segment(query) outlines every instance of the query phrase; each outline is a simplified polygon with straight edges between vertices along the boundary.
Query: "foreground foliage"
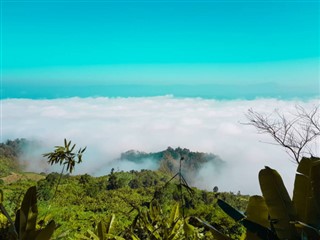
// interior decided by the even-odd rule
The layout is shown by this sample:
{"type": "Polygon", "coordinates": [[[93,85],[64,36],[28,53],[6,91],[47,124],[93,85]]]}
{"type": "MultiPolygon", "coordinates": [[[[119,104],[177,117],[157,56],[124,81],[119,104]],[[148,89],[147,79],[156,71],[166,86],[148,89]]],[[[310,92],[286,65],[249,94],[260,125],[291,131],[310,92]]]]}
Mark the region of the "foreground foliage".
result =
{"type": "MultiPolygon", "coordinates": [[[[88,237],[95,240],[94,235],[99,236],[99,229],[110,229],[106,232],[108,237],[114,236],[131,239],[127,236],[133,236],[137,239],[153,239],[152,234],[161,234],[166,230],[169,235],[170,227],[164,229],[173,210],[179,206],[180,196],[180,191],[177,187],[178,181],[173,180],[163,188],[171,176],[159,171],[141,170],[143,171],[119,172],[114,172],[102,177],[93,177],[87,174],[77,176],[63,175],[54,201],[50,200],[55,190],[55,185],[59,180],[61,174],[55,173],[48,174],[44,179],[37,182],[30,180],[22,180],[2,186],[5,196],[3,204],[6,208],[9,215],[13,218],[27,189],[37,183],[38,209],[39,207],[37,226],[47,224],[54,218],[57,227],[51,239],[80,239],[79,236],[88,237]],[[110,182],[116,182],[116,188],[108,189],[110,182]],[[112,228],[104,228],[110,221],[112,215],[112,228]],[[155,233],[151,230],[160,228],[155,233]]],[[[193,188],[193,196],[183,189],[183,193],[185,205],[184,211],[186,216],[195,216],[216,227],[220,231],[234,239],[239,239],[244,231],[243,227],[228,217],[217,205],[217,199],[221,198],[229,202],[236,208],[244,209],[247,203],[248,197],[237,194],[229,193],[210,192],[193,188]]],[[[168,226],[179,228],[183,238],[185,231],[194,227],[198,235],[210,239],[211,233],[209,229],[193,219],[181,217],[181,208],[179,208],[179,220],[176,225],[169,224],[168,226]]],[[[3,221],[2,228],[9,226],[8,221],[3,221]]],[[[3,220],[7,219],[3,216],[3,220]]]]}
{"type": "Polygon", "coordinates": [[[49,240],[51,237],[55,229],[55,223],[52,219],[47,225],[41,227],[37,225],[38,209],[37,204],[36,187],[30,187],[27,191],[25,195],[21,204],[21,208],[17,210],[15,217],[15,222],[13,223],[10,216],[2,204],[3,198],[3,194],[1,191],[1,198],[0,205],[1,213],[7,218],[8,222],[7,226],[1,231],[0,235],[1,239],[16,240],[49,240]]]}
{"type": "MultiPolygon", "coordinates": [[[[74,152],[75,146],[65,140],[63,146],[57,146],[53,152],[45,154],[48,158],[50,164],[58,164],[63,165],[61,173],[52,173],[48,175],[29,178],[19,178],[15,181],[9,181],[7,177],[2,178],[2,189],[0,193],[0,239],[16,240],[77,239],[89,239],[100,240],[113,239],[117,240],[130,239],[136,240],[149,239],[209,239],[228,240],[232,239],[263,240],[320,240],[320,159],[313,157],[300,159],[297,171],[292,201],[287,191],[280,176],[276,170],[266,167],[259,172],[259,180],[263,196],[242,196],[240,192],[236,195],[232,193],[220,193],[217,186],[213,187],[213,192],[203,191],[189,186],[182,173],[182,162],[186,161],[184,157],[180,156],[178,172],[172,177],[171,172],[146,170],[125,172],[115,172],[113,168],[109,175],[96,178],[87,174],[77,176],[63,175],[65,166],[70,174],[73,170],[76,163],[80,163],[85,148],[74,152]]],[[[188,152],[189,158],[193,153],[188,152]]],[[[172,154],[178,150],[172,150],[172,154]]]]}
{"type": "Polygon", "coordinates": [[[259,176],[259,180],[263,196],[254,196],[250,197],[248,206],[245,215],[241,213],[222,200],[218,201],[219,206],[230,216],[236,221],[244,225],[248,229],[247,239],[253,239],[272,240],[285,239],[296,240],[300,239],[307,240],[315,240],[320,239],[320,158],[310,157],[312,158],[302,158],[297,169],[292,201],[284,185],[281,177],[277,171],[268,167],[260,171],[259,176]]]}

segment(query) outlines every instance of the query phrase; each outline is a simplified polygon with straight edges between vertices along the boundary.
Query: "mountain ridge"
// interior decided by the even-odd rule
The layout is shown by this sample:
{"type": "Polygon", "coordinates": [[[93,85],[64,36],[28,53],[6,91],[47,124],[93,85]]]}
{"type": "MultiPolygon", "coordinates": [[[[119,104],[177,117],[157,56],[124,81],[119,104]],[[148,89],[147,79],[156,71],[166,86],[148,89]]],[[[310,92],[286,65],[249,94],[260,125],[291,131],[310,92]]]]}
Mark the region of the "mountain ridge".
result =
{"type": "Polygon", "coordinates": [[[173,148],[169,146],[168,148],[162,151],[158,152],[151,152],[149,153],[141,151],[135,150],[129,150],[121,154],[121,155],[118,161],[127,161],[137,163],[142,163],[146,161],[151,160],[158,164],[158,170],[174,175],[179,171],[180,165],[180,159],[181,161],[181,172],[189,181],[193,181],[194,178],[199,174],[200,170],[208,164],[210,164],[217,170],[218,170],[225,166],[226,162],[221,159],[218,155],[212,153],[196,152],[190,150],[186,148],[176,147],[178,148],[173,148]]]}

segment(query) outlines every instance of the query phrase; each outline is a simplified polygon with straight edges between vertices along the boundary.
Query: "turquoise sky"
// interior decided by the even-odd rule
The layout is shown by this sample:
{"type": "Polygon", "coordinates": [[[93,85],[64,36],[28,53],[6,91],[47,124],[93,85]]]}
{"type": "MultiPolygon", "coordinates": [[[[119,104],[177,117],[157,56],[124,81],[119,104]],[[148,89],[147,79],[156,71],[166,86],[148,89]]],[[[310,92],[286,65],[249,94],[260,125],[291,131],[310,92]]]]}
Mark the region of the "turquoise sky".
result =
{"type": "Polygon", "coordinates": [[[78,96],[146,96],[172,94],[180,96],[230,98],[279,97],[311,97],[319,93],[319,1],[122,1],[5,1],[1,1],[2,45],[2,98],[14,97],[43,98],[78,96]]]}

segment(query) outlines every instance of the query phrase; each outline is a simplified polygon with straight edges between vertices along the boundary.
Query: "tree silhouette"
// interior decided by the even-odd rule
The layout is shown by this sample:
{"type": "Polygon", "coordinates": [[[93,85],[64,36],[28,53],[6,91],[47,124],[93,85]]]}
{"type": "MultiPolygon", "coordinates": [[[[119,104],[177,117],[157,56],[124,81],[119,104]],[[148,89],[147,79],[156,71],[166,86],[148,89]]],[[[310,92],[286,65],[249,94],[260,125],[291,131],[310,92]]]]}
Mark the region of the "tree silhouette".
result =
{"type": "Polygon", "coordinates": [[[52,152],[48,152],[50,153],[43,154],[43,156],[48,158],[48,163],[52,165],[54,164],[58,164],[63,165],[57,185],[54,193],[52,199],[56,196],[57,191],[61,181],[61,178],[64,172],[65,166],[67,166],[67,170],[70,174],[73,171],[76,163],[78,164],[82,162],[82,156],[86,148],[82,149],[81,148],[76,152],[74,152],[75,146],[77,145],[73,144],[71,148],[71,141],[66,141],[68,140],[64,139],[64,146],[55,146],[55,150],[52,152]]]}
{"type": "Polygon", "coordinates": [[[82,155],[86,149],[86,147],[83,149],[80,148],[77,153],[73,152],[76,145],[77,144],[73,144],[71,148],[71,141],[68,142],[65,138],[64,140],[64,146],[56,146],[54,151],[49,153],[43,154],[43,156],[48,158],[48,163],[52,165],[54,164],[58,164],[63,165],[63,171],[65,166],[67,166],[67,170],[70,174],[74,170],[75,164],[78,163],[78,164],[82,162],[82,155]]]}
{"type": "Polygon", "coordinates": [[[257,112],[251,109],[249,109],[246,116],[249,122],[244,124],[255,126],[259,133],[265,133],[271,136],[275,140],[277,144],[285,148],[287,153],[291,156],[295,163],[299,164],[302,155],[309,153],[312,157],[313,153],[310,146],[320,135],[319,105],[314,107],[311,111],[308,111],[304,108],[300,106],[295,106],[295,112],[288,115],[283,114],[276,110],[271,114],[268,115],[257,112]]]}

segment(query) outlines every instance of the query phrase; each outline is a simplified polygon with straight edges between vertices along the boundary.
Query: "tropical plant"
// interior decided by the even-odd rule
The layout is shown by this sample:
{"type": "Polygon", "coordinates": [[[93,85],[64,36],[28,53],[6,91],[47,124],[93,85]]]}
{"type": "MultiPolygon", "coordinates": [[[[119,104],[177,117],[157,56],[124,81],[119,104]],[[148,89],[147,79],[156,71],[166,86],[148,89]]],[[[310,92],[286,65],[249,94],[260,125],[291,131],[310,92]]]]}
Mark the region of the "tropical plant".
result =
{"type": "Polygon", "coordinates": [[[189,223],[189,217],[185,218],[180,211],[180,204],[176,203],[172,208],[169,215],[164,214],[160,206],[156,200],[155,200],[150,203],[149,209],[144,209],[139,207],[134,209],[138,210],[138,214],[130,227],[127,231],[126,236],[134,240],[147,239],[162,239],[166,240],[173,239],[177,240],[184,239],[200,239],[204,237],[201,231],[189,223]]]}
{"type": "Polygon", "coordinates": [[[238,211],[222,200],[218,200],[218,205],[231,217],[245,226],[248,230],[247,239],[279,240],[286,239],[295,240],[299,239],[304,240],[320,240],[320,158],[310,157],[312,158],[302,158],[298,166],[294,187],[293,198],[292,201],[285,187],[281,177],[277,171],[268,167],[259,171],[259,181],[263,197],[259,196],[253,196],[250,198],[246,213],[246,215],[238,211]]]}
{"type": "Polygon", "coordinates": [[[86,230],[88,231],[84,234],[76,234],[77,239],[82,240],[125,240],[125,239],[112,233],[113,226],[115,218],[115,214],[111,214],[106,221],[100,221],[97,226],[95,230],[96,231],[86,230]]]}
{"type": "Polygon", "coordinates": [[[74,152],[73,151],[76,145],[76,144],[71,145],[71,141],[66,141],[68,140],[64,139],[64,146],[56,146],[54,151],[49,153],[43,154],[43,156],[48,158],[48,163],[52,165],[54,164],[58,164],[63,165],[63,168],[62,173],[64,170],[65,164],[67,167],[66,171],[67,170],[70,174],[74,170],[75,164],[78,163],[78,164],[82,162],[82,156],[84,152],[86,149],[86,147],[83,149],[80,148],[76,153],[74,152]],[[77,162],[76,160],[77,157],[77,162]]]}
{"type": "Polygon", "coordinates": [[[15,220],[14,224],[13,222],[2,204],[3,195],[1,191],[1,198],[0,207],[2,214],[6,216],[9,222],[8,234],[7,235],[8,239],[13,240],[49,240],[53,234],[56,227],[55,223],[52,219],[45,227],[41,229],[37,224],[38,209],[37,204],[36,187],[30,187],[27,191],[25,195],[21,204],[21,208],[17,211],[15,220]]]}
{"type": "Polygon", "coordinates": [[[74,152],[74,151],[76,144],[71,145],[71,141],[66,141],[68,140],[64,139],[64,146],[56,146],[54,151],[52,152],[47,153],[43,154],[43,156],[48,158],[48,163],[52,165],[55,164],[63,165],[55,191],[52,198],[56,196],[57,191],[61,181],[61,178],[64,172],[65,168],[66,165],[67,167],[66,171],[67,170],[71,174],[75,167],[76,162],[78,164],[82,162],[82,156],[84,152],[86,149],[86,147],[82,149],[81,148],[76,152],[74,152]]]}

